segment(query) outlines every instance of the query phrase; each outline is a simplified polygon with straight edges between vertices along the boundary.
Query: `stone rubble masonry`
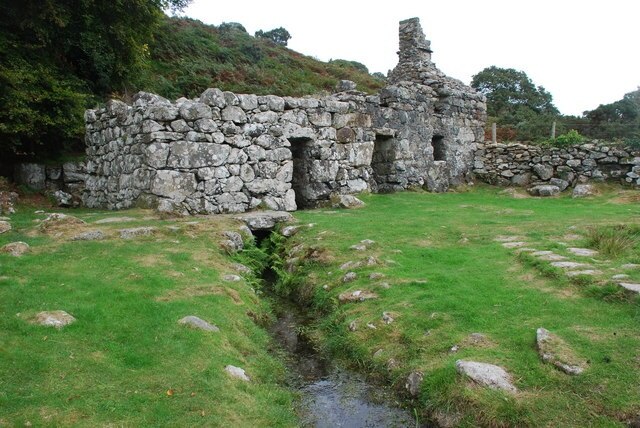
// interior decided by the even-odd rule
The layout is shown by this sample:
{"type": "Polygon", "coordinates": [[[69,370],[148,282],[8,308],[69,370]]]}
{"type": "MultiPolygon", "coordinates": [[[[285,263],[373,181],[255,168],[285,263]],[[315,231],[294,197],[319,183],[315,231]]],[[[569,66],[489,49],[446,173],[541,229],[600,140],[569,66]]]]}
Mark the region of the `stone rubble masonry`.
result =
{"type": "Polygon", "coordinates": [[[217,213],[242,212],[257,208],[285,211],[324,203],[333,196],[370,191],[394,191],[421,186],[431,191],[441,191],[471,181],[475,145],[482,141],[486,109],[484,97],[459,81],[446,77],[431,61],[430,42],[426,40],[418,20],[414,18],[400,23],[400,42],[399,63],[390,75],[389,85],[374,96],[357,91],[352,82],[340,82],[334,95],[302,98],[237,94],[213,88],[205,90],[196,100],[181,98],[173,102],[153,94],[139,92],[131,105],[111,99],[104,108],[86,111],[86,177],[83,201],[86,206],[119,209],[137,205],[187,213],[217,213]]]}
{"type": "Polygon", "coordinates": [[[557,186],[561,190],[589,181],[615,181],[640,187],[640,150],[617,145],[604,145],[596,142],[564,147],[554,147],[530,145],[518,143],[507,144],[486,142],[488,143],[477,145],[473,172],[478,179],[496,185],[530,187],[549,185],[557,186]]]}

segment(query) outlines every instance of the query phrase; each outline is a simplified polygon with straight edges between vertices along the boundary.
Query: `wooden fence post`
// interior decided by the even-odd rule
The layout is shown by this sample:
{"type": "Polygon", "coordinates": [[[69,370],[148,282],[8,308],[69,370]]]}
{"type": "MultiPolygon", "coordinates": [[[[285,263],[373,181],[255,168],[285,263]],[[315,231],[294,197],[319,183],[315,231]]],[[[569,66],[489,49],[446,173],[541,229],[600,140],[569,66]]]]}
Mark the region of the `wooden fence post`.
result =
{"type": "Polygon", "coordinates": [[[556,136],[556,121],[553,121],[552,124],[551,135],[551,139],[554,140],[555,140],[556,136]]]}

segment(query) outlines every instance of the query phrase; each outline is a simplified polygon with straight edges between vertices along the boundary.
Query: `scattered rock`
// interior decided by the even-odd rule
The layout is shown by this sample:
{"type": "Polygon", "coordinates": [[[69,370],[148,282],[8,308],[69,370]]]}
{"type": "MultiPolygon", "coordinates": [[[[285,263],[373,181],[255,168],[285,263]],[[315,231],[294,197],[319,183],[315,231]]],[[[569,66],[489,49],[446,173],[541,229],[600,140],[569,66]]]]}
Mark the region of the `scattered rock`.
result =
{"type": "Polygon", "coordinates": [[[119,229],[120,237],[123,239],[131,239],[140,236],[149,236],[154,234],[157,229],[154,227],[139,227],[135,228],[119,229]]]}
{"type": "Polygon", "coordinates": [[[223,250],[230,254],[232,254],[243,250],[244,246],[244,242],[240,233],[233,231],[224,231],[223,234],[227,239],[220,242],[220,245],[223,250]]]}
{"type": "Polygon", "coordinates": [[[528,243],[524,242],[506,242],[501,245],[505,248],[511,249],[521,247],[523,247],[528,243]]]}
{"type": "Polygon", "coordinates": [[[598,251],[592,250],[593,249],[580,248],[570,247],[572,248],[567,248],[567,252],[568,251],[575,255],[579,256],[588,257],[592,257],[598,255],[598,251]]]}
{"type": "Polygon", "coordinates": [[[355,272],[351,271],[345,274],[342,279],[342,282],[345,283],[351,282],[357,279],[357,275],[355,272]]]}
{"type": "Polygon", "coordinates": [[[10,231],[12,228],[11,224],[9,222],[5,221],[0,221],[0,234],[10,231]]]}
{"type": "Polygon", "coordinates": [[[640,264],[628,263],[630,264],[624,264],[620,267],[623,269],[630,270],[640,268],[640,264]]]}
{"type": "Polygon", "coordinates": [[[66,326],[75,322],[76,318],[64,311],[60,310],[54,311],[47,311],[39,312],[35,317],[35,323],[44,326],[54,327],[60,329],[66,326]]]}
{"type": "Polygon", "coordinates": [[[412,371],[408,376],[405,384],[405,388],[412,397],[416,397],[419,395],[420,391],[423,381],[424,376],[422,372],[418,371],[412,371]]]}
{"type": "Polygon", "coordinates": [[[376,330],[377,328],[374,324],[370,323],[367,323],[366,326],[370,329],[376,330]]]}
{"type": "Polygon", "coordinates": [[[494,238],[494,241],[499,242],[512,242],[516,241],[521,240],[521,237],[512,235],[499,235],[494,238]]]}
{"type": "Polygon", "coordinates": [[[454,345],[450,348],[449,352],[451,353],[455,353],[458,352],[459,348],[459,345],[454,345]]]}
{"type": "Polygon", "coordinates": [[[9,243],[1,247],[0,250],[1,253],[8,253],[15,257],[19,257],[28,252],[30,248],[28,244],[24,242],[19,241],[15,242],[9,243]]]}
{"type": "Polygon", "coordinates": [[[367,250],[367,247],[365,245],[359,244],[354,245],[350,246],[350,249],[353,250],[359,251],[363,251],[367,250]]]}
{"type": "Polygon", "coordinates": [[[232,265],[233,269],[240,273],[247,274],[251,274],[252,272],[252,270],[248,267],[244,265],[239,263],[236,263],[232,265]]]}
{"type": "Polygon", "coordinates": [[[349,323],[348,329],[353,332],[357,331],[357,322],[358,321],[354,320],[349,323]]]}
{"type": "Polygon", "coordinates": [[[298,233],[299,229],[299,226],[287,226],[283,228],[281,232],[283,236],[288,237],[294,236],[294,235],[298,233]]]}
{"type": "Polygon", "coordinates": [[[227,365],[224,370],[228,373],[231,377],[239,379],[243,381],[250,381],[250,378],[248,377],[243,369],[232,365],[227,365]]]}
{"type": "Polygon", "coordinates": [[[577,184],[574,188],[572,193],[572,197],[575,198],[594,196],[598,194],[597,189],[593,185],[589,184],[577,184]]]}
{"type": "Polygon", "coordinates": [[[356,269],[362,266],[362,263],[360,262],[348,261],[344,263],[338,268],[341,270],[356,269]]]}
{"type": "Polygon", "coordinates": [[[549,255],[554,254],[552,251],[548,251],[544,250],[546,251],[536,251],[531,253],[531,255],[537,257],[549,255]]]}
{"type": "Polygon", "coordinates": [[[375,293],[368,291],[357,290],[352,292],[345,292],[340,294],[338,298],[341,303],[352,302],[359,302],[371,299],[374,299],[378,297],[375,293]]]}
{"type": "Polygon", "coordinates": [[[394,322],[394,319],[389,312],[383,312],[382,315],[382,319],[384,323],[388,325],[394,322]]]}
{"type": "Polygon", "coordinates": [[[536,196],[545,197],[554,196],[560,193],[560,188],[556,186],[552,185],[538,185],[528,189],[528,191],[532,196],[536,196]]]}
{"type": "Polygon", "coordinates": [[[544,255],[537,257],[541,260],[546,261],[557,261],[566,260],[567,258],[563,256],[553,253],[545,255],[544,255]]]}
{"type": "Polygon", "coordinates": [[[629,278],[629,275],[623,274],[616,274],[612,276],[613,281],[614,280],[620,280],[629,278]]]}
{"type": "Polygon", "coordinates": [[[538,351],[543,361],[553,365],[560,370],[569,375],[578,375],[582,373],[586,366],[586,361],[580,360],[570,348],[562,339],[543,328],[538,328],[536,334],[536,339],[538,351]]]}
{"type": "Polygon", "coordinates": [[[636,293],[640,293],[640,284],[635,283],[619,282],[618,285],[628,290],[636,293]]]}
{"type": "Polygon", "coordinates": [[[478,345],[482,345],[488,343],[488,339],[487,338],[484,334],[475,332],[469,335],[466,339],[466,344],[474,346],[478,345]]]}
{"type": "Polygon", "coordinates": [[[385,275],[381,273],[377,272],[374,272],[370,274],[369,277],[370,280],[375,280],[380,279],[385,277],[385,275]]]}
{"type": "Polygon", "coordinates": [[[338,195],[331,198],[333,208],[353,209],[365,207],[365,203],[356,197],[352,195],[338,195]]]}
{"type": "Polygon", "coordinates": [[[121,216],[123,217],[109,217],[95,221],[94,223],[97,224],[104,224],[119,223],[135,221],[137,220],[136,218],[121,216]]]}
{"type": "Polygon", "coordinates": [[[512,383],[511,376],[502,368],[498,366],[486,363],[476,362],[472,361],[458,360],[456,363],[456,368],[458,372],[469,377],[475,382],[481,385],[494,389],[502,390],[512,393],[518,392],[516,388],[512,383]]]}
{"type": "Polygon", "coordinates": [[[242,280],[242,277],[239,276],[234,274],[226,274],[221,278],[225,281],[230,282],[238,282],[242,280]]]}
{"type": "Polygon", "coordinates": [[[360,244],[364,245],[368,248],[374,245],[375,243],[376,242],[370,239],[365,239],[360,241],[360,244]]]}
{"type": "Polygon", "coordinates": [[[588,267],[588,265],[587,264],[568,261],[559,261],[557,262],[552,262],[551,265],[558,268],[565,269],[575,269],[581,267],[588,267]]]}
{"type": "Polygon", "coordinates": [[[71,207],[73,203],[72,199],[73,199],[72,195],[61,190],[58,190],[53,193],[53,196],[56,202],[57,206],[62,207],[71,207]]]}
{"type": "Polygon", "coordinates": [[[46,231],[60,227],[64,226],[75,225],[83,225],[86,223],[84,221],[73,216],[60,213],[51,213],[41,222],[40,227],[41,231],[46,231]]]}
{"type": "Polygon", "coordinates": [[[598,270],[590,269],[584,269],[586,270],[571,271],[567,272],[567,276],[572,277],[574,277],[582,275],[590,276],[602,274],[602,272],[598,270]]]}
{"type": "Polygon", "coordinates": [[[79,234],[72,237],[71,240],[74,241],[88,241],[101,240],[105,238],[105,237],[104,233],[100,230],[91,230],[79,234]]]}
{"type": "Polygon", "coordinates": [[[179,324],[186,325],[190,327],[206,331],[215,332],[219,332],[219,328],[198,317],[194,316],[186,316],[178,321],[179,324]]]}
{"type": "Polygon", "coordinates": [[[15,214],[15,209],[14,205],[17,203],[19,196],[16,192],[8,191],[0,191],[0,215],[8,215],[15,214]]]}

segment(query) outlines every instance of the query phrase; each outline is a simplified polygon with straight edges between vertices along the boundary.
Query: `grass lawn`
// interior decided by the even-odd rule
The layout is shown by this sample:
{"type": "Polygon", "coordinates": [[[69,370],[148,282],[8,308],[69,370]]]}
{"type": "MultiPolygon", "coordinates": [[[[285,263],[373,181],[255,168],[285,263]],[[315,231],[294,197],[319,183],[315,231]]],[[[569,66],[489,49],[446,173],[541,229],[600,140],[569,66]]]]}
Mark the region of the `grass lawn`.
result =
{"type": "MultiPolygon", "coordinates": [[[[343,357],[403,392],[408,373],[419,370],[425,376],[418,396],[410,403],[420,415],[458,426],[620,426],[640,415],[640,303],[638,297],[611,282],[611,276],[625,273],[627,282],[640,283],[640,268],[628,264],[640,264],[638,192],[611,189],[596,198],[517,199],[488,186],[470,190],[447,194],[405,193],[363,196],[367,206],[359,210],[313,210],[294,213],[300,224],[315,223],[282,243],[286,252],[303,243],[310,261],[287,275],[286,256],[279,270],[288,280],[277,289],[298,291],[320,313],[317,329],[309,331],[327,351],[343,357]],[[539,359],[534,338],[540,326],[562,338],[577,356],[589,362],[580,376],[569,376],[539,359]],[[502,365],[512,376],[518,393],[510,394],[477,386],[454,370],[458,358],[502,365]],[[572,277],[528,251],[504,247],[504,239],[589,265],[596,274],[572,277]],[[338,303],[340,293],[357,290],[374,292],[379,298],[355,303],[338,303]],[[568,248],[598,246],[602,253],[591,257],[575,256],[568,248]],[[340,270],[345,262],[367,260],[371,255],[380,264],[340,270]],[[376,242],[363,252],[349,248],[365,238],[376,242]],[[351,270],[357,273],[357,280],[344,284],[342,277],[351,270]],[[615,247],[617,239],[623,230],[625,245],[615,247]],[[383,311],[395,320],[388,325],[382,320],[383,311]],[[471,333],[482,333],[483,340],[472,341],[471,333]],[[368,279],[376,271],[382,278],[368,279]]],[[[222,230],[236,230],[238,225],[225,216],[161,219],[149,211],[131,210],[120,213],[83,210],[68,211],[88,224],[40,230],[35,207],[24,206],[11,218],[12,230],[0,235],[0,246],[13,241],[27,241],[32,251],[18,258],[0,253],[0,426],[44,425],[189,426],[296,426],[295,394],[283,387],[285,374],[268,335],[254,320],[269,318],[270,308],[251,288],[258,285],[249,275],[243,281],[224,281],[224,275],[235,272],[231,260],[218,249],[222,230]],[[60,330],[30,324],[35,313],[46,310],[65,310],[79,321],[60,330]],[[189,329],[176,322],[186,315],[195,315],[220,327],[219,333],[189,329]],[[119,238],[118,229],[153,225],[156,233],[127,240],[119,238]],[[108,236],[102,241],[69,241],[78,231],[100,229],[108,236]],[[243,383],[223,371],[228,364],[244,368],[252,381],[243,383]],[[96,223],[106,217],[129,217],[123,223],[96,223]]]]}
{"type": "Polygon", "coordinates": [[[67,212],[87,221],[87,226],[59,227],[42,234],[33,220],[46,217],[34,214],[35,207],[19,207],[19,213],[10,218],[14,230],[0,235],[0,246],[13,241],[26,241],[31,247],[31,252],[18,258],[0,253],[0,426],[46,425],[59,426],[296,426],[292,393],[281,386],[285,371],[280,362],[269,354],[270,338],[247,314],[261,314],[268,310],[258,299],[247,282],[224,282],[222,275],[234,272],[229,260],[218,248],[221,230],[233,230],[238,226],[223,218],[163,220],[146,211],[133,210],[119,213],[76,210],[67,212]],[[35,313],[45,310],[64,310],[77,318],[77,322],[62,329],[32,325],[28,321],[35,313]],[[219,333],[190,329],[176,322],[186,315],[195,315],[219,326],[219,333]],[[154,235],[125,240],[119,238],[117,229],[152,225],[158,229],[154,235]],[[88,229],[99,229],[109,236],[105,240],[89,242],[67,240],[72,234],[88,229]],[[226,365],[242,367],[251,379],[248,383],[232,378],[223,371],[226,365]],[[95,224],[100,218],[130,216],[130,222],[95,224]]]}
{"type": "Polygon", "coordinates": [[[323,263],[309,263],[299,268],[298,284],[324,314],[318,330],[322,344],[368,370],[381,374],[402,391],[409,372],[417,370],[425,374],[420,394],[413,404],[420,411],[433,414],[440,423],[467,426],[620,426],[640,415],[640,306],[638,297],[609,281],[614,274],[626,274],[628,282],[640,283],[640,269],[624,265],[640,262],[640,236],[634,234],[632,244],[613,257],[598,255],[588,258],[573,255],[568,249],[589,244],[589,230],[622,224],[634,231],[640,230],[640,208],[636,192],[611,189],[602,196],[588,199],[556,198],[514,198],[496,188],[482,187],[468,191],[447,194],[407,193],[365,196],[365,209],[345,211],[326,210],[300,211],[295,214],[301,223],[315,223],[286,244],[290,248],[298,243],[327,250],[323,263]],[[536,350],[536,328],[544,327],[563,339],[580,358],[588,361],[587,369],[580,376],[570,376],[541,361],[536,350]],[[510,394],[479,387],[456,372],[455,363],[458,358],[500,365],[512,375],[519,392],[510,394]],[[551,251],[571,261],[589,264],[597,274],[568,277],[565,271],[516,248],[506,248],[496,240],[507,237],[539,251],[551,251]],[[371,291],[380,297],[362,302],[338,304],[338,294],[354,290],[371,291]],[[380,265],[340,270],[343,262],[364,260],[371,255],[378,258],[380,265]],[[365,252],[349,248],[366,238],[376,242],[365,252]],[[354,282],[344,283],[342,277],[351,269],[359,276],[354,282]],[[388,312],[395,321],[387,325],[382,321],[382,312],[388,312]],[[485,337],[478,344],[470,334],[479,332],[485,337]],[[380,279],[368,278],[374,271],[385,275],[380,279]],[[348,328],[355,320],[356,332],[348,328]]]}

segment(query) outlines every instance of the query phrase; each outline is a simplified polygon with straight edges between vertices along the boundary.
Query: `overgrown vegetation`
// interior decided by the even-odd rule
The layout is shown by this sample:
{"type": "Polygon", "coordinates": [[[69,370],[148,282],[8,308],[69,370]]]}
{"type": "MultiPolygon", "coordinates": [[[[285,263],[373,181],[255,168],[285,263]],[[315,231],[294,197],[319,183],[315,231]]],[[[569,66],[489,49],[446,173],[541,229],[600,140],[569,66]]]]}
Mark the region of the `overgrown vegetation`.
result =
{"type": "Polygon", "coordinates": [[[630,251],[635,250],[636,254],[640,254],[640,226],[636,225],[632,225],[620,224],[622,225],[592,227],[587,230],[587,245],[592,248],[597,250],[608,257],[619,257],[624,255],[630,251]]]}

